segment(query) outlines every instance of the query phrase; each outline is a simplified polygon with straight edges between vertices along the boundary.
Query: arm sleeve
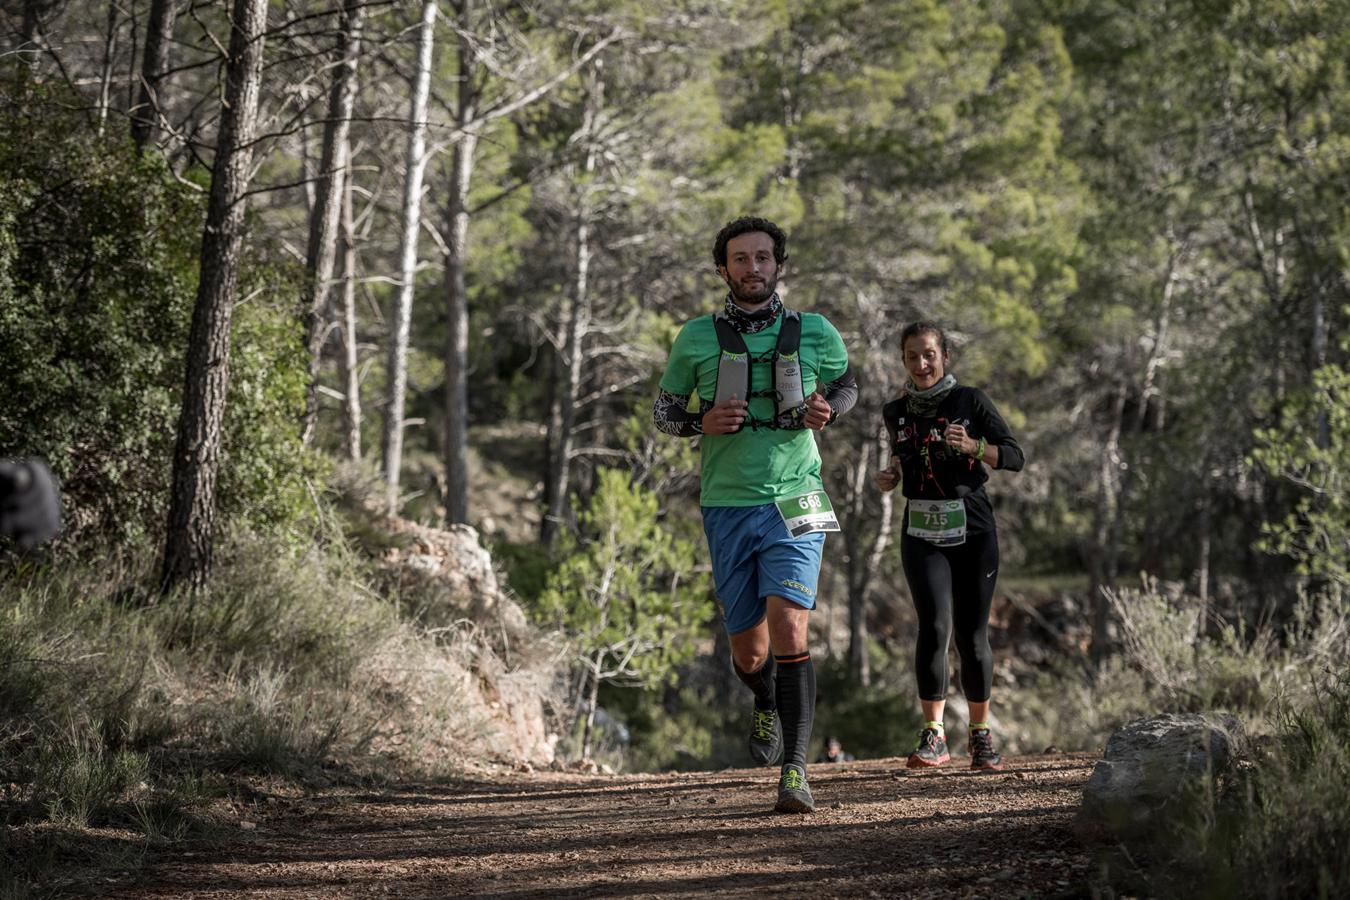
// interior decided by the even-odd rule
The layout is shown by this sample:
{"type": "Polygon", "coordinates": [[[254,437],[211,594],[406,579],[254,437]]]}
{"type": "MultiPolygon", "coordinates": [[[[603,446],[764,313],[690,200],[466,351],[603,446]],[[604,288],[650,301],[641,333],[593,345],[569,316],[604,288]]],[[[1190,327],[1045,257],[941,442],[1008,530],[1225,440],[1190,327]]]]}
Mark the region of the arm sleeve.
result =
{"type": "Polygon", "coordinates": [[[858,385],[855,377],[850,369],[846,369],[843,375],[823,386],[822,394],[831,407],[832,412],[830,420],[831,425],[840,416],[851,410],[856,403],[858,396],[858,385]]]}
{"type": "Polygon", "coordinates": [[[695,413],[688,410],[690,396],[673,394],[662,389],[658,394],[653,410],[653,420],[658,430],[676,437],[691,437],[703,434],[701,421],[703,414],[714,405],[700,398],[699,411],[695,413]]]}
{"type": "Polygon", "coordinates": [[[978,414],[982,435],[988,443],[998,448],[998,462],[994,468],[1012,471],[1021,471],[1025,461],[1024,453],[997,409],[987,395],[977,389],[975,393],[977,416],[978,414]]]}

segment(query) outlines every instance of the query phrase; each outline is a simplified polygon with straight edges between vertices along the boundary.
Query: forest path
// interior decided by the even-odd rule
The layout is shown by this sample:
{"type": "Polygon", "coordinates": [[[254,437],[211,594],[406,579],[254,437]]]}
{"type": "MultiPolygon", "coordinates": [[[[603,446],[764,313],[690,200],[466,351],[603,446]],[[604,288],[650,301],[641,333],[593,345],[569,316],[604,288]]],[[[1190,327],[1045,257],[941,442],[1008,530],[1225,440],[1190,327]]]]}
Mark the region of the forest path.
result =
{"type": "Polygon", "coordinates": [[[334,789],[304,800],[275,800],[241,842],[215,848],[166,852],[112,896],[195,898],[237,896],[268,898],[350,897],[721,896],[803,895],[812,897],[899,896],[1084,896],[1092,867],[1090,852],[1073,835],[1072,820],[1097,753],[1010,758],[1001,774],[975,774],[955,760],[938,770],[910,773],[898,758],[808,767],[818,811],[806,816],[773,814],[776,770],[729,770],[707,773],[599,776],[539,772],[453,785],[401,785],[379,793],[334,789]]]}

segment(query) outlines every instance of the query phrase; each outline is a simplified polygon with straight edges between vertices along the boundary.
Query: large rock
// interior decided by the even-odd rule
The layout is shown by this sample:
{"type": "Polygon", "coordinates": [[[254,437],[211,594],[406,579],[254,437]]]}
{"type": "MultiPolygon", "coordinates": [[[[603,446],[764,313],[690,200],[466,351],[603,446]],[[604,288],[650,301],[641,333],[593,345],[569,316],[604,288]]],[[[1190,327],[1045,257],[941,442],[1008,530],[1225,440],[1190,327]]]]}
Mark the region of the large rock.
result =
{"type": "Polygon", "coordinates": [[[387,531],[411,537],[404,545],[387,549],[383,561],[393,570],[400,591],[417,585],[417,619],[441,632],[443,644],[451,632],[457,634],[448,651],[465,670],[456,699],[461,717],[473,723],[459,730],[477,737],[478,751],[485,759],[542,766],[552,763],[558,737],[551,728],[545,705],[559,676],[561,656],[550,638],[532,625],[522,608],[500,585],[489,551],[481,544],[477,530],[467,525],[453,525],[440,529],[393,517],[384,520],[387,531]]]}
{"type": "Polygon", "coordinates": [[[1225,770],[1238,753],[1245,736],[1241,723],[1230,715],[1212,714],[1167,714],[1131,721],[1110,737],[1103,759],[1097,763],[1086,787],[1077,822],[1081,833],[1092,838],[1109,837],[1122,840],[1148,839],[1165,835],[1163,825],[1194,792],[1212,789],[1216,775],[1225,770]]]}

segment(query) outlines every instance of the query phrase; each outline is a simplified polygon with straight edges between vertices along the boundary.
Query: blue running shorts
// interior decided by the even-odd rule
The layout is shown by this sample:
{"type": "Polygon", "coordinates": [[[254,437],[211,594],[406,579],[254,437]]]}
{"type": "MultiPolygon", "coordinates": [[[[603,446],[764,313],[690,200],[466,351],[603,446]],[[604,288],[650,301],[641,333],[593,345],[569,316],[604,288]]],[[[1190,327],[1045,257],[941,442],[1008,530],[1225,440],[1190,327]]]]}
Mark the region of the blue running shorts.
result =
{"type": "Polygon", "coordinates": [[[808,610],[813,608],[826,533],[812,532],[795,538],[790,535],[775,504],[744,507],[702,507],[703,523],[710,550],[716,595],[722,607],[725,626],[730,636],[752,629],[765,617],[767,596],[780,596],[808,610]]]}

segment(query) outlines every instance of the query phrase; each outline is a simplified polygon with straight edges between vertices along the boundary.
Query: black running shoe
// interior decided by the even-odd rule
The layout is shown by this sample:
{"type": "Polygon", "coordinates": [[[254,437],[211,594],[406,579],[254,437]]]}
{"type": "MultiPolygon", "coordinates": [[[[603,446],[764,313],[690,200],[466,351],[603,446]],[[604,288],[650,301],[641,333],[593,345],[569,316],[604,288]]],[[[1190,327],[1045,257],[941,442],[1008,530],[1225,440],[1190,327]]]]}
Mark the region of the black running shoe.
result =
{"type": "Polygon", "coordinates": [[[986,728],[970,730],[969,735],[969,741],[971,756],[971,769],[982,771],[994,772],[1001,771],[1003,767],[1001,756],[994,746],[990,730],[986,728]]]}
{"type": "Polygon", "coordinates": [[[781,723],[775,710],[762,710],[755,708],[753,712],[752,727],[748,743],[750,755],[756,764],[764,766],[775,765],[781,757],[783,749],[781,723]]]}
{"type": "Polygon", "coordinates": [[[808,785],[804,768],[793,764],[783,766],[780,778],[778,797],[774,811],[789,813],[807,813],[815,810],[815,804],[808,785]]]}
{"type": "Polygon", "coordinates": [[[950,760],[950,756],[944,735],[936,729],[925,727],[921,732],[916,749],[908,756],[907,768],[928,768],[938,766],[950,760]]]}

